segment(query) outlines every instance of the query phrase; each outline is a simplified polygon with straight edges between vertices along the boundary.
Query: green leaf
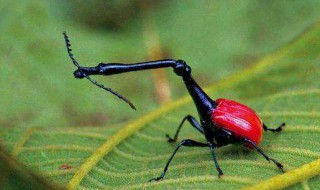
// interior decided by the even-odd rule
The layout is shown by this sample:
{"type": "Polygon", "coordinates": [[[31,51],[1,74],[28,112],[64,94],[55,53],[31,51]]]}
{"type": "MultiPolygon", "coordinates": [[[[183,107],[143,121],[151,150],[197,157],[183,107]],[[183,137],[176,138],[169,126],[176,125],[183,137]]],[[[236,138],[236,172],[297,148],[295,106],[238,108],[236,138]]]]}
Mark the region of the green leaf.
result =
{"type": "Polygon", "coordinates": [[[32,173],[27,170],[13,158],[12,157],[8,155],[7,151],[5,150],[3,146],[0,146],[0,183],[1,189],[54,189],[58,190],[63,188],[59,186],[54,186],[48,183],[45,179],[38,176],[32,173]]]}
{"type": "Polygon", "coordinates": [[[0,133],[1,141],[12,153],[17,159],[33,170],[39,172],[48,179],[55,183],[66,184],[71,179],[79,165],[94,152],[97,147],[109,138],[108,137],[120,129],[118,125],[105,128],[87,127],[89,128],[72,128],[45,130],[41,128],[30,128],[26,129],[20,128],[15,128],[4,130],[0,133]]]}
{"type": "MultiPolygon", "coordinates": [[[[210,151],[206,148],[182,148],[175,157],[164,180],[160,182],[148,183],[149,179],[160,175],[166,162],[176,145],[166,143],[165,133],[173,134],[181,120],[186,114],[197,115],[194,105],[188,96],[175,102],[168,104],[153,112],[127,124],[112,127],[94,128],[42,129],[30,128],[26,130],[17,128],[1,131],[1,137],[4,144],[11,150],[18,160],[56,183],[66,185],[68,189],[125,188],[156,188],[160,189],[173,188],[237,189],[243,187],[254,185],[281,173],[275,165],[268,162],[258,153],[238,145],[233,145],[220,148],[216,151],[219,162],[225,174],[222,179],[217,179],[217,173],[211,158],[210,151]]],[[[284,122],[288,123],[283,132],[279,134],[266,133],[260,146],[267,154],[283,163],[286,171],[297,169],[303,172],[299,167],[320,158],[320,148],[318,140],[320,139],[320,86],[319,82],[320,66],[320,26],[318,22],[286,46],[266,57],[252,67],[221,81],[206,89],[209,95],[214,98],[223,97],[236,100],[248,105],[256,110],[263,120],[270,126],[275,127],[284,122]]],[[[291,180],[289,173],[283,175],[289,175],[287,186],[293,185],[288,189],[296,189],[305,188],[316,189],[320,187],[319,169],[306,174],[311,179],[291,180]]],[[[205,138],[187,124],[181,131],[180,139],[189,138],[205,142],[205,138]]],[[[275,189],[280,187],[275,183],[270,186],[275,189]]]]}

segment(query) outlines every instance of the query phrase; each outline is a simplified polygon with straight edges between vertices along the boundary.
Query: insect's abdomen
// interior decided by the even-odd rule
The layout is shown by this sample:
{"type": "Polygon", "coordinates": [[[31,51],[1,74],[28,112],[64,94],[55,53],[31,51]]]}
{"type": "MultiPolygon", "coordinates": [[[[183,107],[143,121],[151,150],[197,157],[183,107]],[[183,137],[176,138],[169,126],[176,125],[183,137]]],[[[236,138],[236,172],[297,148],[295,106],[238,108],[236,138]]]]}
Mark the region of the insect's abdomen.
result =
{"type": "Polygon", "coordinates": [[[244,105],[234,101],[226,99],[217,99],[216,102],[218,104],[216,108],[212,114],[212,119],[217,127],[226,129],[234,133],[236,137],[247,138],[254,142],[254,143],[259,144],[262,139],[262,134],[263,128],[261,119],[257,115],[254,110],[244,105]]]}

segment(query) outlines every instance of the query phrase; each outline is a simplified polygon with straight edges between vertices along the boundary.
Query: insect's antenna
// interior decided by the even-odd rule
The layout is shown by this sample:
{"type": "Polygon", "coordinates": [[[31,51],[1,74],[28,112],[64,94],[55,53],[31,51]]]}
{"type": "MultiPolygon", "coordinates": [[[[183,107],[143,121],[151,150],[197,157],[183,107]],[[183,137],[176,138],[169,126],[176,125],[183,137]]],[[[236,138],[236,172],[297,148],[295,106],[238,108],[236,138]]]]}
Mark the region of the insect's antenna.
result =
{"type": "Polygon", "coordinates": [[[78,63],[75,59],[72,53],[71,44],[68,36],[67,35],[67,34],[64,30],[63,34],[65,41],[67,49],[68,54],[74,65],[80,69],[81,69],[80,65],[78,63]]]}
{"type": "MultiPolygon", "coordinates": [[[[121,95],[114,91],[110,88],[104,86],[100,84],[96,81],[94,80],[90,77],[86,75],[85,77],[93,84],[111,93],[127,103],[127,104],[131,105],[129,106],[135,110],[136,110],[136,108],[131,101],[127,99],[121,95]]],[[[71,44],[66,32],[64,30],[63,34],[65,41],[67,49],[68,54],[74,65],[81,71],[82,68],[81,67],[79,64],[75,59],[72,53],[71,44]]]]}
{"type": "Polygon", "coordinates": [[[124,101],[128,104],[130,105],[130,107],[134,109],[135,111],[136,109],[136,108],[131,101],[127,99],[121,95],[111,89],[112,88],[105,87],[97,82],[97,81],[94,80],[88,76],[85,77],[90,81],[90,82],[99,87],[106,90],[107,91],[111,93],[124,101]]]}

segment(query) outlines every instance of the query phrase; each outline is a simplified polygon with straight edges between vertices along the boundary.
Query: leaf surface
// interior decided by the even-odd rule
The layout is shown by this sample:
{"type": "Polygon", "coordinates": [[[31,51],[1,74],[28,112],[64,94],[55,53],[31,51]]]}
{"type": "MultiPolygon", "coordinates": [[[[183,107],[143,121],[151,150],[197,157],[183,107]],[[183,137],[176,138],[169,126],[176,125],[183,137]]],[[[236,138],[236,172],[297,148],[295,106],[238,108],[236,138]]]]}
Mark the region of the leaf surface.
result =
{"type": "MultiPolygon", "coordinates": [[[[21,162],[45,176],[53,182],[65,185],[70,189],[120,188],[125,189],[155,188],[160,189],[173,188],[236,189],[254,185],[281,174],[275,165],[266,161],[263,157],[256,152],[245,148],[240,145],[232,145],[217,149],[216,153],[220,164],[225,174],[222,179],[218,179],[216,171],[209,150],[205,148],[182,148],[175,157],[164,180],[160,182],[151,183],[147,182],[150,178],[160,175],[167,160],[173,151],[176,145],[167,143],[165,137],[166,133],[173,135],[182,118],[188,114],[197,116],[195,108],[190,98],[186,97],[175,102],[170,103],[151,113],[127,124],[113,127],[92,128],[48,129],[38,129],[34,128],[1,130],[1,140],[6,146],[21,162]]],[[[287,125],[281,134],[265,133],[260,147],[270,156],[284,164],[286,171],[293,170],[318,159],[320,155],[319,141],[320,137],[320,85],[319,81],[320,67],[320,24],[317,23],[287,45],[274,53],[266,57],[252,67],[242,71],[206,89],[209,95],[214,98],[223,97],[236,100],[248,105],[256,110],[266,124],[271,127],[276,127],[284,121],[287,125]]],[[[310,180],[303,179],[294,181],[289,178],[288,189],[298,189],[303,188],[318,189],[320,185],[319,170],[310,176],[310,180]]],[[[181,131],[179,140],[187,138],[205,142],[205,138],[187,124],[181,131]]],[[[275,183],[272,189],[281,188],[275,183]]]]}

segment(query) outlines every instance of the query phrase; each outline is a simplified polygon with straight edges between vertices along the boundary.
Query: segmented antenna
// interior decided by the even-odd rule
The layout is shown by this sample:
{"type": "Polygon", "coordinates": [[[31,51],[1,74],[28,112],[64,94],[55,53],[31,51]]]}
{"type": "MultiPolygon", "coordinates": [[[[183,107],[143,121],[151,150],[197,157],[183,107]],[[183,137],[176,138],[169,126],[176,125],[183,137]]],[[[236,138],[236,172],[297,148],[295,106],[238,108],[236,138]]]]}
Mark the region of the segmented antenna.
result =
{"type": "MultiPolygon", "coordinates": [[[[100,84],[96,81],[90,77],[89,76],[85,76],[91,83],[111,93],[127,103],[127,104],[131,105],[129,106],[135,110],[136,110],[136,108],[131,101],[127,99],[121,95],[114,91],[110,88],[104,86],[100,84]]],[[[66,32],[64,30],[63,34],[65,41],[67,49],[68,54],[74,65],[81,71],[82,69],[78,62],[75,59],[72,53],[71,44],[66,32]]]]}

